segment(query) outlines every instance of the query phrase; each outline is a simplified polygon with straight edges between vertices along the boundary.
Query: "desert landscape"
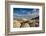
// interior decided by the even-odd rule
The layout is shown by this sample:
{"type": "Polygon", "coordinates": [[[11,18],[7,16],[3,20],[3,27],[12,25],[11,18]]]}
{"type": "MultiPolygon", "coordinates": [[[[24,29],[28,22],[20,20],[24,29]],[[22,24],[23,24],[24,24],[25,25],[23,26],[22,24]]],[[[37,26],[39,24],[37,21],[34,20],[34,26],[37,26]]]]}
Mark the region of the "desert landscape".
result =
{"type": "Polygon", "coordinates": [[[14,28],[18,28],[31,27],[38,27],[39,25],[39,9],[31,8],[14,8],[13,11],[13,26],[14,28]]]}
{"type": "Polygon", "coordinates": [[[36,17],[29,20],[27,19],[23,19],[19,20],[19,19],[14,20],[13,24],[14,28],[19,28],[24,27],[22,28],[27,27],[38,27],[39,25],[39,17],[36,17]]]}

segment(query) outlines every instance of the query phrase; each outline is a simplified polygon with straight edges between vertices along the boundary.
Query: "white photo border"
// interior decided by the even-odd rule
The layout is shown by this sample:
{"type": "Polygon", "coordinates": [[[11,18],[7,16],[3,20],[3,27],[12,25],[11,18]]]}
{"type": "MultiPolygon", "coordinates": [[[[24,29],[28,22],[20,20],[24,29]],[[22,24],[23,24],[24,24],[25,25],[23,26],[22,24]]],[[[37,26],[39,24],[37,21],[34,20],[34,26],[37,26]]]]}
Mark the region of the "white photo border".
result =
{"type": "Polygon", "coordinates": [[[35,6],[29,5],[31,6],[27,5],[23,6],[25,5],[10,5],[10,32],[14,32],[21,31],[31,31],[42,30],[42,6],[35,6]],[[39,27],[34,27],[28,28],[30,27],[26,28],[13,28],[13,8],[38,8],[39,10],[39,27]]]}

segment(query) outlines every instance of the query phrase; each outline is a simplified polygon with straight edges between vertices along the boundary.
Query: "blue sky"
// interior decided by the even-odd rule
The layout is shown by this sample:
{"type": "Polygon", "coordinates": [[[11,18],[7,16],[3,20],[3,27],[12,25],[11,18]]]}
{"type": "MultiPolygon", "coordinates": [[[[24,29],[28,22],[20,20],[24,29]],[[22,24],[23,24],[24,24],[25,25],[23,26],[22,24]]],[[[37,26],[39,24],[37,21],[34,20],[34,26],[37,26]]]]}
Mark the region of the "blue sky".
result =
{"type": "Polygon", "coordinates": [[[21,15],[19,16],[27,15],[31,14],[29,15],[34,14],[36,13],[39,14],[39,9],[29,8],[13,8],[13,14],[14,16],[18,16],[21,15]]]}

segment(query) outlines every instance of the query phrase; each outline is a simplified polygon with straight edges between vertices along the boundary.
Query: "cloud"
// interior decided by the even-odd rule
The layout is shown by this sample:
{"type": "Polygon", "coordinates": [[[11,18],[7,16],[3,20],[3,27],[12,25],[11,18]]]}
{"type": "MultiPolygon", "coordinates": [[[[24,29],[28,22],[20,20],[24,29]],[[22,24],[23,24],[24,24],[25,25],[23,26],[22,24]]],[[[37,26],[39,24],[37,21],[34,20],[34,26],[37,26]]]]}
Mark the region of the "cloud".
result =
{"type": "Polygon", "coordinates": [[[14,12],[13,16],[22,16],[22,15],[15,13],[14,12]]]}
{"type": "MultiPolygon", "coordinates": [[[[40,13],[38,12],[29,13],[32,11],[28,11],[30,12],[27,12],[27,14],[23,14],[13,13],[14,16],[27,16],[38,15],[40,13]]],[[[35,11],[37,10],[32,10],[35,11]]],[[[25,12],[24,10],[23,12],[25,12]]]]}
{"type": "Polygon", "coordinates": [[[24,9],[23,13],[27,12],[27,14],[23,14],[13,13],[14,17],[19,18],[24,18],[29,19],[34,18],[38,16],[39,16],[39,11],[35,11],[37,10],[35,9],[32,11],[25,11],[24,9]]]}
{"type": "Polygon", "coordinates": [[[21,10],[22,14],[23,13],[27,12],[27,10],[21,10]]]}

